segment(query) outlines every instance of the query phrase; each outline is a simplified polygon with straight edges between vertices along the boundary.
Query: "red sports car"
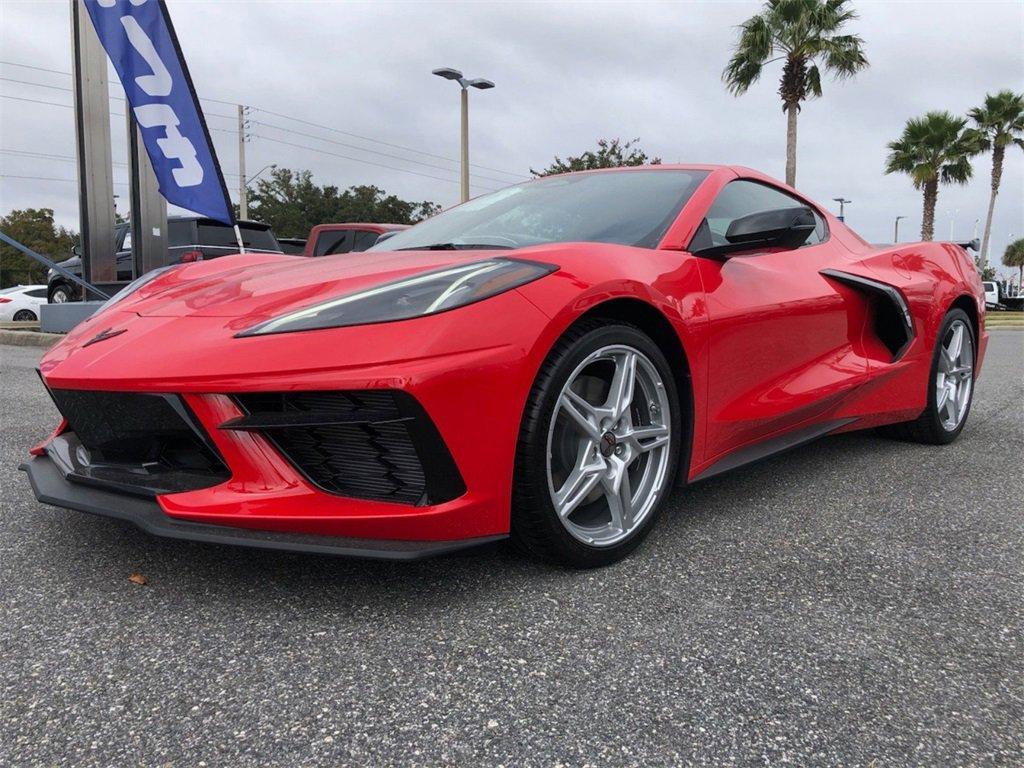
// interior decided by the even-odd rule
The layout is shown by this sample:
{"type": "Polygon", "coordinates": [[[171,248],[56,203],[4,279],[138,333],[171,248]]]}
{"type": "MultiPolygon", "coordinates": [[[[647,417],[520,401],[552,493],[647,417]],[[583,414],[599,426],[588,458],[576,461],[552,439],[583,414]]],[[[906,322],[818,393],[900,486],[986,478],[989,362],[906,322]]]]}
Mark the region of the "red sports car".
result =
{"type": "Polygon", "coordinates": [[[371,252],[310,260],[285,255],[239,255],[157,270],[133,282],[43,358],[40,373],[64,420],[25,466],[40,502],[126,519],[158,535],[272,548],[395,558],[423,556],[505,537],[531,555],[580,567],[608,564],[634,549],[651,529],[674,485],[698,481],[826,434],[883,426],[890,435],[926,443],[949,443],[963,430],[986,345],[982,284],[966,251],[949,242],[870,246],[820,206],[769,177],[740,167],[664,165],[545,177],[472,200],[390,238],[371,252]]]}

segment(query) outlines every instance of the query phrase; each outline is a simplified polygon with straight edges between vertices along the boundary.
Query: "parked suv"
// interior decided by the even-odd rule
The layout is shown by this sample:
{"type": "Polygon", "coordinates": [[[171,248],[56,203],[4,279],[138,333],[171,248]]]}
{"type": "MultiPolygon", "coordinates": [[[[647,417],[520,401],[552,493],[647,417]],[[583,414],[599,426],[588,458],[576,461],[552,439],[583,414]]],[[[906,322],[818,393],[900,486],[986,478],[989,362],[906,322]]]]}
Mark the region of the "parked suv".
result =
{"type": "Polygon", "coordinates": [[[367,250],[377,242],[383,234],[407,229],[410,225],[400,224],[358,223],[320,224],[313,227],[306,242],[303,255],[316,257],[328,255],[367,250]]]}
{"type": "MultiPolygon", "coordinates": [[[[159,266],[209,259],[238,252],[238,245],[233,228],[215,220],[192,216],[174,216],[168,218],[168,250],[166,259],[159,266]]],[[[269,225],[258,222],[240,221],[239,226],[246,250],[279,253],[283,251],[269,225]]],[[[127,282],[135,278],[130,225],[125,223],[116,226],[114,243],[117,263],[117,280],[127,282]]],[[[50,303],[62,303],[81,299],[82,289],[54,270],[48,272],[48,299],[50,303]]],[[[59,265],[81,277],[81,259],[77,254],[59,265]]]]}

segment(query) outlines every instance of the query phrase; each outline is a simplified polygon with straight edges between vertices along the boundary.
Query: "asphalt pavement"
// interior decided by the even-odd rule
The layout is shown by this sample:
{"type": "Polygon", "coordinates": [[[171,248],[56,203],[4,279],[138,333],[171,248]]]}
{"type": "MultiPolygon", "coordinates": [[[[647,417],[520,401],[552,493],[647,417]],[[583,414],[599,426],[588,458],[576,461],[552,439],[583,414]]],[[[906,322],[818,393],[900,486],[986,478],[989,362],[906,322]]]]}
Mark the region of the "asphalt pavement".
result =
{"type": "Polygon", "coordinates": [[[354,765],[657,766],[666,765],[1021,766],[1024,757],[1024,332],[994,332],[970,420],[958,443],[943,449],[888,441],[869,433],[835,437],[678,492],[658,530],[634,556],[607,570],[572,572],[518,559],[501,546],[420,563],[382,563],[261,552],[151,538],[128,525],[37,504],[16,465],[57,420],[34,372],[41,350],[2,346],[0,473],[0,766],[275,766],[354,765]]]}

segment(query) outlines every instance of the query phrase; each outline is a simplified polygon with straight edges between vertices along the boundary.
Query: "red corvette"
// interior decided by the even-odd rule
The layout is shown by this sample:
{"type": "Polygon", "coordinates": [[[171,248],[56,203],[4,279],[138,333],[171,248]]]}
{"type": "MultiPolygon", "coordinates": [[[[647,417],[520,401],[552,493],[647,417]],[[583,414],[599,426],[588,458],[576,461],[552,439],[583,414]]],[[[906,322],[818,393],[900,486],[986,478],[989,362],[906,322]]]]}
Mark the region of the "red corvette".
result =
{"type": "Polygon", "coordinates": [[[40,502],[126,519],[158,535],[255,546],[406,559],[505,537],[535,556],[583,567],[610,563],[635,548],[652,527],[674,484],[698,481],[826,434],[876,427],[902,439],[947,444],[963,430],[986,346],[983,289],[973,263],[959,246],[942,242],[873,247],[801,194],[755,171],[722,166],[654,166],[547,177],[480,197],[398,234],[369,252],[310,260],[280,255],[240,255],[153,271],[128,286],[43,358],[42,378],[64,419],[25,466],[40,502]]]}

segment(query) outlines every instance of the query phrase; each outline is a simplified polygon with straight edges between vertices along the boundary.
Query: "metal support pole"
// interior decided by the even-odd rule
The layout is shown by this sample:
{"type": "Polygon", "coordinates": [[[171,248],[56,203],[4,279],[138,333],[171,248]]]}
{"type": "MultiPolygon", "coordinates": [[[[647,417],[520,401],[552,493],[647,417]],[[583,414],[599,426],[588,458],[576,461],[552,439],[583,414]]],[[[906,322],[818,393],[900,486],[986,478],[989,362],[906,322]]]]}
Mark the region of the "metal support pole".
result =
{"type": "Polygon", "coordinates": [[[134,276],[138,277],[165,264],[167,259],[168,245],[167,202],[160,193],[157,180],[132,111],[127,108],[127,126],[131,191],[130,206],[134,276]]]}
{"type": "Polygon", "coordinates": [[[469,144],[468,89],[462,86],[461,91],[461,198],[462,202],[468,201],[470,197],[469,170],[469,144]]]}
{"type": "Polygon", "coordinates": [[[82,0],[70,0],[77,167],[83,276],[89,283],[111,283],[117,280],[116,256],[114,248],[114,211],[109,100],[106,53],[96,34],[82,0]]]}
{"type": "Polygon", "coordinates": [[[243,105],[238,105],[238,141],[239,163],[239,218],[245,221],[248,217],[248,211],[246,177],[246,159],[245,155],[246,133],[245,109],[243,105]]]}

